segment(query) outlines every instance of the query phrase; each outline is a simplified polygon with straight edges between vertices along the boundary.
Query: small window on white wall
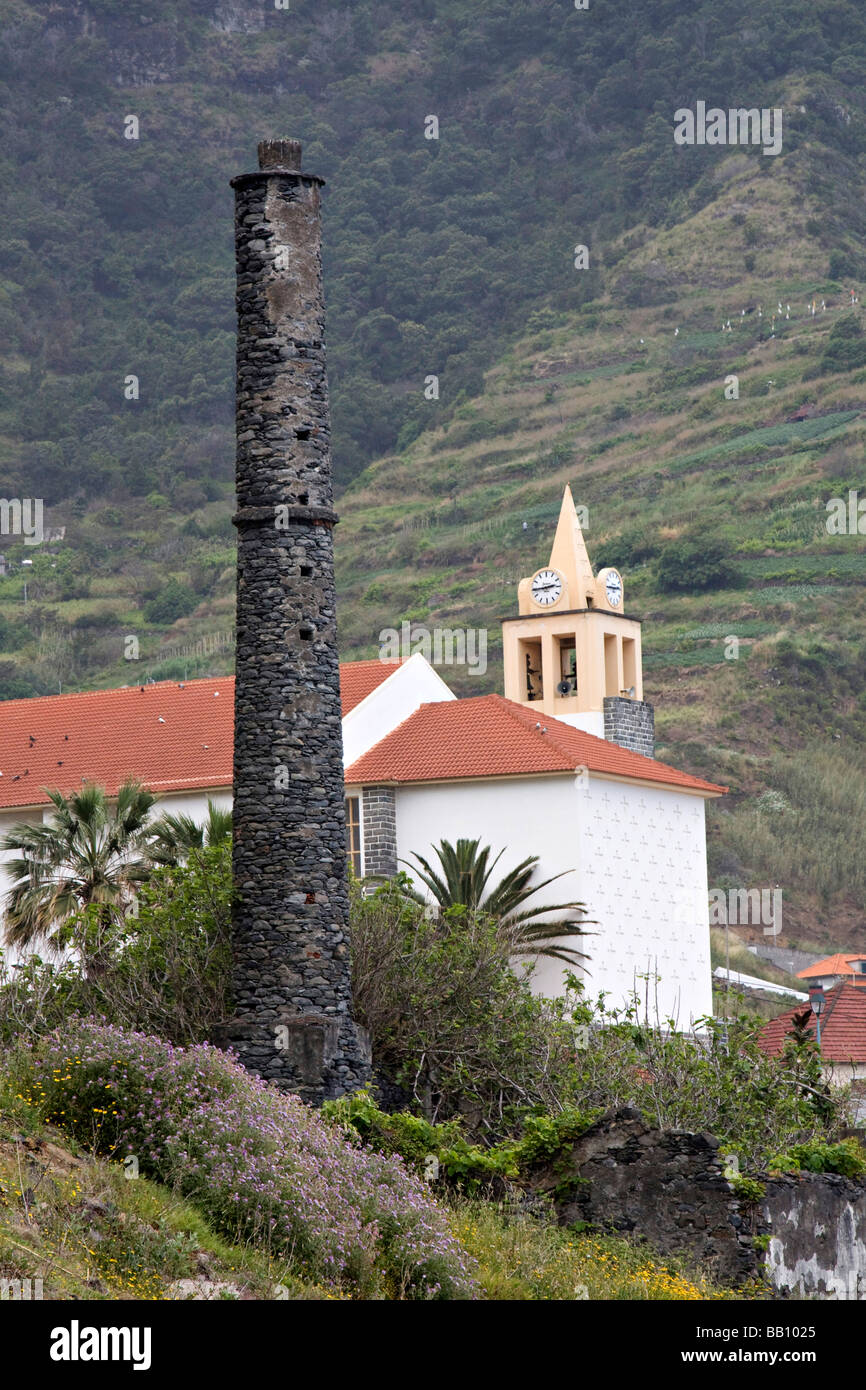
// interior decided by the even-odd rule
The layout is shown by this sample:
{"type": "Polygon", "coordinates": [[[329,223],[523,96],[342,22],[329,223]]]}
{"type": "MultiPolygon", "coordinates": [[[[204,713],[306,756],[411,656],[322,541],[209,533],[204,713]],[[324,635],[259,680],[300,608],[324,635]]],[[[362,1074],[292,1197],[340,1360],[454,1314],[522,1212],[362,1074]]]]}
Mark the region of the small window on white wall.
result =
{"type": "Polygon", "coordinates": [[[361,821],[360,802],[360,797],[348,797],[345,802],[346,812],[346,845],[349,862],[355,875],[360,878],[362,873],[361,821]]]}

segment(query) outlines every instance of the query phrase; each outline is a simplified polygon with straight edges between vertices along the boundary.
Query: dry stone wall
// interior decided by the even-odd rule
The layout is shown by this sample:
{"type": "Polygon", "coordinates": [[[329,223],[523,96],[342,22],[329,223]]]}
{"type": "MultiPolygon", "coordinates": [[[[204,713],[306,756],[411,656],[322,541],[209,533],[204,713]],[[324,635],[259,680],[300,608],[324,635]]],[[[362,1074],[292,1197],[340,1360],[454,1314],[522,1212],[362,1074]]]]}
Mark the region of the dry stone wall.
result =
{"type": "Polygon", "coordinates": [[[574,1142],[566,1156],[536,1173],[532,1189],[552,1196],[562,1224],[584,1223],[608,1231],[642,1237],[660,1254],[683,1255],[712,1272],[720,1282],[736,1287],[765,1273],[776,1296],[866,1300],[866,1183],[831,1175],[806,1174],[765,1179],[763,1196],[757,1203],[742,1201],[725,1175],[725,1158],[718,1140],[710,1134],[660,1131],[648,1126],[638,1111],[627,1107],[609,1112],[574,1142]]]}

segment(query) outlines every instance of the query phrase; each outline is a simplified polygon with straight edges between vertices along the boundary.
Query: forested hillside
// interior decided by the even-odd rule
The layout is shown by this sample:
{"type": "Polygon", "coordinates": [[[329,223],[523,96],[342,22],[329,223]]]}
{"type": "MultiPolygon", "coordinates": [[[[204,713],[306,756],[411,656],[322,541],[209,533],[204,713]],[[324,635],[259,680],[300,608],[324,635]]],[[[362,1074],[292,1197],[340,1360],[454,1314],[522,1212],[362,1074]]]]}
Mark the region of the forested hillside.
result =
{"type": "MultiPolygon", "coordinates": [[[[786,108],[785,155],[818,137],[838,156],[856,160],[866,148],[861,92],[866,71],[866,14],[856,5],[808,0],[699,0],[686,18],[673,0],[607,0],[582,13],[567,0],[360,0],[350,5],[294,0],[289,12],[257,0],[29,0],[4,0],[2,57],[3,300],[4,432],[12,483],[22,474],[51,501],[158,490],[185,510],[204,500],[189,480],[229,478],[233,312],[230,175],[251,166],[256,136],[285,130],[304,137],[306,166],[328,178],[326,261],[336,472],[341,482],[431,422],[422,382],[429,372],[441,377],[440,416],[477,391],[504,338],[551,296],[559,309],[576,308],[599,291],[612,237],[636,221],[669,225],[712,196],[716,151],[674,148],[671,113],[698,93],[710,103],[773,105],[792,95],[791,79],[812,96],[805,109],[786,108]],[[594,270],[573,274],[573,241],[594,244],[594,270]],[[122,382],[129,371],[140,376],[140,400],[125,402],[122,382]],[[440,122],[439,140],[425,139],[425,118],[434,113],[440,122]],[[127,114],[139,119],[139,139],[125,139],[127,114]]],[[[847,233],[857,230],[854,197],[838,219],[847,233]]]]}
{"type": "Polygon", "coordinates": [[[858,830],[865,816],[863,538],[827,534],[825,501],[862,485],[866,351],[859,300],[866,277],[866,10],[837,0],[695,0],[686,18],[675,0],[595,0],[582,12],[569,0],[357,0],[352,5],[293,0],[289,12],[260,0],[2,0],[0,286],[0,495],[45,498],[48,525],[66,532],[38,548],[0,538],[10,569],[0,580],[0,697],[229,669],[233,604],[233,267],[231,175],[254,166],[256,139],[275,134],[302,138],[305,168],[325,176],[325,263],[335,456],[342,522],[337,531],[342,656],[373,655],[379,630],[405,619],[491,629],[491,666],[485,678],[442,672],[458,690],[498,689],[498,619],[514,610],[517,579],[544,561],[564,481],[588,510],[591,559],[623,569],[628,610],[645,620],[646,694],[656,704],[661,756],[733,786],[711,827],[714,883],[785,883],[787,924],[795,937],[861,940],[866,884],[858,830]],[[673,112],[696,103],[783,108],[783,153],[674,145],[673,112]],[[131,677],[124,643],[137,634],[143,658],[131,677]],[[588,247],[589,269],[575,269],[575,245],[588,247]],[[424,398],[428,376],[439,377],[439,399],[424,398]],[[739,400],[724,395],[729,375],[739,376],[739,400]],[[728,636],[741,642],[736,660],[724,656],[728,636]],[[130,373],[139,379],[138,399],[124,395],[130,373]]]}

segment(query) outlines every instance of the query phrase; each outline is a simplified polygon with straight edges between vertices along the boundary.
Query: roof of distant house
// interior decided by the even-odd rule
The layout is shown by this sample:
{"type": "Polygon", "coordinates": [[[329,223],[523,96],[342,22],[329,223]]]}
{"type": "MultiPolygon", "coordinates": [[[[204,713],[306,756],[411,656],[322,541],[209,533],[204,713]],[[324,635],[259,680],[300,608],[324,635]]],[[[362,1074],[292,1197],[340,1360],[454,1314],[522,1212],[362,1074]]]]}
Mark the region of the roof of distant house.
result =
{"type": "MultiPolygon", "coordinates": [[[[46,787],[69,793],[91,779],[113,795],[127,777],[136,777],[156,793],[232,786],[233,771],[234,677],[223,677],[136,685],[122,688],[0,702],[0,809],[47,804],[46,787]]],[[[344,717],[395,671],[397,664],[372,660],[340,666],[342,711],[344,717]]]]}
{"type": "Polygon", "coordinates": [[[658,784],[711,796],[723,795],[727,789],[628,750],[496,694],[447,702],[425,704],[347,769],[346,782],[355,785],[379,783],[410,783],[572,772],[584,767],[591,772],[658,784]]]}
{"type": "MultiPolygon", "coordinates": [[[[821,1016],[821,1053],[824,1058],[834,1063],[866,1063],[866,991],[854,987],[846,980],[826,991],[824,1011],[821,1016]]],[[[768,1022],[761,1030],[758,1037],[759,1046],[767,1055],[779,1055],[782,1051],[786,1037],[791,1033],[794,1017],[806,1014],[805,1023],[806,1031],[814,1039],[816,1035],[816,1018],[809,1007],[802,1005],[789,1010],[768,1022]]]]}
{"type": "Polygon", "coordinates": [[[854,969],[853,963],[866,961],[866,953],[837,953],[828,957],[813,963],[797,973],[797,978],[806,979],[832,976],[853,977],[853,982],[859,987],[866,987],[866,974],[861,974],[854,969]]]}

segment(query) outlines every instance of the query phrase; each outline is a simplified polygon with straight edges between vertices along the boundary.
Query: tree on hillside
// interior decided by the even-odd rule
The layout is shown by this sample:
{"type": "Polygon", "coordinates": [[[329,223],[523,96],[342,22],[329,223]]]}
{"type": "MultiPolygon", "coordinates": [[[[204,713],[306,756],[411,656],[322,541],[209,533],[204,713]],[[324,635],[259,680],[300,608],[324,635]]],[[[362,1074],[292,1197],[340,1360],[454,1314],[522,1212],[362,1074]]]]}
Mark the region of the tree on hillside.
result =
{"type": "Polygon", "coordinates": [[[190,816],[165,814],[151,824],[147,854],[155,865],[176,865],[186,860],[192,850],[215,846],[232,839],[232,813],[230,809],[222,809],[209,799],[207,820],[200,826],[190,816]]]}
{"type": "MultiPolygon", "coordinates": [[[[585,954],[561,943],[567,939],[585,935],[586,905],[576,901],[525,906],[529,899],[564,875],[565,871],[534,884],[530,883],[539,862],[539,856],[529,856],[496,883],[491,885],[492,874],[505,849],[489,864],[491,847],[479,848],[480,840],[458,839],[456,846],[443,839],[434,849],[439,861],[438,871],[421,855],[411,855],[419,867],[414,870],[427,887],[441,910],[462,906],[470,913],[488,915],[513,937],[512,953],[517,956],[543,957],[560,960],[571,966],[586,958],[585,954]],[[554,912],[572,914],[554,921],[544,920],[546,915],[554,912]]],[[[408,887],[407,892],[417,903],[427,901],[421,892],[408,887]]]]}
{"type": "Polygon", "coordinates": [[[101,938],[128,906],[136,886],[148,877],[150,870],[147,853],[147,818],[156,798],[138,782],[130,779],[119,788],[114,806],[103,788],[93,784],[67,797],[57,790],[46,791],[56,810],[48,824],[17,824],[1,839],[0,848],[16,855],[5,866],[12,880],[4,916],[4,935],[7,945],[22,948],[45,942],[54,946],[73,944],[81,951],[87,973],[100,970],[101,938]],[[97,907],[98,934],[75,935],[74,918],[91,904],[97,907]]]}
{"type": "Polygon", "coordinates": [[[670,542],[662,551],[657,564],[657,586],[663,592],[696,592],[733,587],[739,582],[739,575],[733,559],[733,548],[727,538],[700,533],[690,533],[670,542]]]}

